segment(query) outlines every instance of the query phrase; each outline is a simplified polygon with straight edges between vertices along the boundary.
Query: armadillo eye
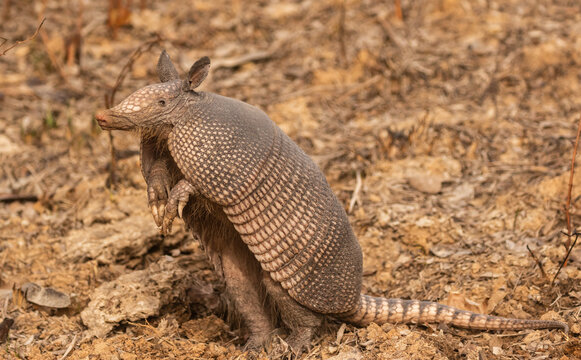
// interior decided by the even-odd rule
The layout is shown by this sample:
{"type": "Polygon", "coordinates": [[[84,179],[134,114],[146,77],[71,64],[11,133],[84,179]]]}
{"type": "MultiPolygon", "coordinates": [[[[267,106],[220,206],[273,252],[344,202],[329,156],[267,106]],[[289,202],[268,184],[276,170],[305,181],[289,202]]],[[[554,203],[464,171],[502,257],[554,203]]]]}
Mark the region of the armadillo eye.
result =
{"type": "Polygon", "coordinates": [[[158,102],[158,103],[160,106],[164,106],[166,105],[166,101],[162,99],[161,98],[158,102]]]}

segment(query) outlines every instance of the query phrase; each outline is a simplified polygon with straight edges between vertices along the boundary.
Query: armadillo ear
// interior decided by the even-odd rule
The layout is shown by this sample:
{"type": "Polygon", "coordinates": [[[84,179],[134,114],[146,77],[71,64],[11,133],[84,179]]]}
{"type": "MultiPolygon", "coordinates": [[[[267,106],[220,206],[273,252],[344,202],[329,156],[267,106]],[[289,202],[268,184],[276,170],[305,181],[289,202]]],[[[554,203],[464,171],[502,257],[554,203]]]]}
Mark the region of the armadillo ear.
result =
{"type": "Polygon", "coordinates": [[[188,74],[189,88],[191,90],[193,90],[199,86],[207,76],[209,72],[210,64],[210,60],[206,55],[195,62],[190,69],[188,74]]]}
{"type": "Polygon", "coordinates": [[[163,50],[159,58],[157,66],[157,70],[159,78],[161,82],[166,82],[179,79],[178,73],[169,56],[165,50],[163,50]]]}

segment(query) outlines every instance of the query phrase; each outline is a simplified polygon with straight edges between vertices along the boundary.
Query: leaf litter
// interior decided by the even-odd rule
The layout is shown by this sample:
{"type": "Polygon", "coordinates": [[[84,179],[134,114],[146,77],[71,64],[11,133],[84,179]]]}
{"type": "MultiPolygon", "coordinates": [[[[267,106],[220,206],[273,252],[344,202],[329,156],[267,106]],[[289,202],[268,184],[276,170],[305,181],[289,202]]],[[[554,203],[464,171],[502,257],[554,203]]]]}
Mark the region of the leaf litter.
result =
{"type": "MultiPolygon", "coordinates": [[[[566,228],[563,209],[576,124],[580,111],[581,13],[576,2],[558,1],[402,1],[403,22],[396,14],[395,3],[360,0],[254,3],[210,1],[132,4],[108,29],[109,12],[104,3],[47,1],[39,2],[5,2],[1,16],[9,12],[9,21],[0,21],[0,35],[16,45],[0,57],[0,269],[0,319],[15,320],[0,351],[0,358],[55,359],[113,358],[244,359],[244,334],[224,316],[220,281],[213,272],[195,238],[176,223],[173,235],[161,238],[147,210],[145,188],[140,172],[136,138],[113,133],[117,157],[115,186],[112,190],[109,139],[94,124],[93,115],[111,90],[129,55],[159,35],[160,43],[136,59],[118,90],[117,101],[143,85],[155,82],[155,64],[162,46],[172,55],[182,74],[195,59],[208,54],[215,65],[202,89],[234,97],[262,108],[318,163],[349,215],[364,252],[364,291],[375,295],[432,300],[496,315],[566,320],[572,328],[568,338],[556,331],[494,333],[391,324],[360,329],[331,322],[319,334],[306,358],[340,359],[551,358],[580,358],[581,248],[577,247],[552,287],[550,282],[566,252],[560,231],[566,228]],[[10,299],[12,286],[29,282],[67,294],[72,304],[60,311],[25,305],[10,299]],[[537,256],[549,278],[543,277],[526,246],[537,256]],[[43,16],[47,18],[35,39],[23,42],[35,33],[43,16]],[[87,318],[89,312],[102,327],[97,332],[87,318]]],[[[573,224],[580,222],[579,176],[574,178],[571,212],[573,224]]]]}

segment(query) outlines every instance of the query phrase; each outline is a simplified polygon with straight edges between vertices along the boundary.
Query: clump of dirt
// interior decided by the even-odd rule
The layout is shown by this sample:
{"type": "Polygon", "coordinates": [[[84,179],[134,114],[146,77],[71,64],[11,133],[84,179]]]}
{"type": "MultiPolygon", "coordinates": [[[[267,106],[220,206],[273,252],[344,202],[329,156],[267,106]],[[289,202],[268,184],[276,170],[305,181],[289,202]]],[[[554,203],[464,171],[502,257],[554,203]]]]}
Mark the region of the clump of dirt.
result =
{"type": "MultiPolygon", "coordinates": [[[[318,163],[347,212],[364,252],[364,292],[375,295],[433,300],[484,313],[523,318],[559,319],[571,325],[568,337],[556,330],[496,333],[393,324],[360,328],[329,322],[302,358],[340,359],[551,358],[580,358],[581,247],[574,248],[567,264],[551,284],[566,253],[564,204],[577,122],[581,113],[581,13],[577,4],[565,1],[402,1],[402,19],[395,8],[399,1],[377,2],[367,0],[280,2],[177,1],[120,3],[116,9],[96,2],[77,3],[48,0],[32,2],[5,1],[0,9],[0,62],[0,314],[6,339],[0,348],[0,358],[57,359],[115,358],[120,359],[245,359],[244,333],[226,319],[220,281],[209,266],[194,236],[176,222],[172,236],[161,237],[147,208],[146,191],[140,170],[138,140],[132,135],[112,133],[116,161],[111,158],[110,136],[96,126],[93,115],[116,88],[116,102],[140,87],[157,81],[154,67],[161,48],[167,49],[183,74],[195,60],[207,54],[212,60],[211,73],[202,88],[259,106],[318,163]],[[67,294],[72,303],[64,310],[30,304],[15,290],[28,282],[67,294]],[[101,319],[102,331],[96,331],[87,316],[101,319]],[[43,16],[47,18],[35,38],[24,42],[34,34],[43,16]]],[[[581,177],[574,175],[571,223],[579,224],[581,177]]],[[[284,347],[284,333],[274,335],[272,347],[284,347]]]]}

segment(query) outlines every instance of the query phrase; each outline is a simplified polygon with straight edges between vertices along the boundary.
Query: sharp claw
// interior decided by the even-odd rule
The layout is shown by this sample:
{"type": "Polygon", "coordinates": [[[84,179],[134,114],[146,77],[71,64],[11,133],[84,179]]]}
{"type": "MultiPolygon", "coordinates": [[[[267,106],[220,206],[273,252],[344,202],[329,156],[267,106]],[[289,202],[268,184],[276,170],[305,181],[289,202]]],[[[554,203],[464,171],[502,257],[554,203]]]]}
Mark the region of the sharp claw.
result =
{"type": "Polygon", "coordinates": [[[165,211],[166,207],[165,204],[160,204],[159,207],[159,213],[160,219],[163,219],[165,215],[165,211]]]}
{"type": "Polygon", "coordinates": [[[186,204],[186,202],[184,202],[180,201],[178,204],[178,211],[179,217],[183,219],[183,210],[186,204]]]}
{"type": "Polygon", "coordinates": [[[152,214],[155,222],[157,226],[159,226],[161,225],[157,207],[154,204],[151,208],[152,214]]]}

